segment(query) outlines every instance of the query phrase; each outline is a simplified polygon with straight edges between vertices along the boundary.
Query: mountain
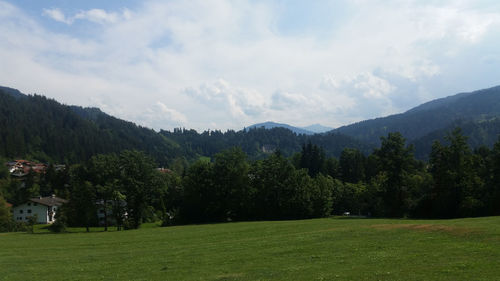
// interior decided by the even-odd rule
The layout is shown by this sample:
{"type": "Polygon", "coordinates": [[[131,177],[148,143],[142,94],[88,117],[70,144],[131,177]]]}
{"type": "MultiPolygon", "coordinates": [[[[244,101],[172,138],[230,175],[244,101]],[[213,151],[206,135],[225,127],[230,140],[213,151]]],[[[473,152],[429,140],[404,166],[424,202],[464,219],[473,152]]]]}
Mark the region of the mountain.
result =
{"type": "Polygon", "coordinates": [[[314,133],[322,133],[327,132],[333,130],[333,128],[324,126],[320,124],[314,124],[305,127],[301,127],[301,129],[306,129],[304,130],[310,131],[314,133]]]}
{"type": "Polygon", "coordinates": [[[286,124],[271,122],[267,122],[263,123],[260,123],[252,125],[248,127],[249,129],[254,128],[260,128],[262,127],[266,129],[270,129],[278,127],[285,128],[299,135],[301,134],[310,135],[315,134],[315,132],[314,131],[303,128],[296,127],[286,124]]]}
{"type": "Polygon", "coordinates": [[[200,157],[211,157],[222,150],[237,146],[241,147],[251,159],[263,159],[271,152],[279,150],[285,157],[301,151],[303,144],[311,143],[322,147],[328,156],[339,157],[343,149],[347,147],[358,149],[367,155],[379,144],[380,136],[385,136],[390,132],[400,131],[408,142],[414,144],[416,156],[421,159],[427,159],[433,140],[443,140],[447,133],[457,127],[462,127],[464,135],[469,136],[469,144],[473,147],[484,145],[490,146],[497,141],[500,133],[500,86],[468,93],[463,93],[426,103],[400,114],[360,122],[324,133],[316,134],[314,132],[325,128],[320,125],[311,125],[307,129],[271,122],[256,124],[240,131],[207,131],[199,133],[194,130],[179,129],[158,132],[109,115],[96,108],[63,105],[54,100],[38,95],[25,95],[12,88],[0,87],[0,157],[11,158],[28,158],[45,162],[76,163],[84,161],[93,155],[101,153],[116,153],[126,149],[135,149],[147,152],[159,165],[167,166],[175,163],[183,165],[200,157]]]}
{"type": "Polygon", "coordinates": [[[491,147],[499,140],[500,132],[500,117],[495,117],[490,119],[478,121],[467,121],[459,120],[455,122],[443,129],[436,130],[424,136],[410,141],[415,147],[415,156],[419,159],[426,160],[431,152],[432,145],[435,140],[442,142],[446,142],[445,137],[449,133],[454,129],[458,127],[462,130],[462,134],[468,137],[468,144],[473,148],[478,148],[482,146],[491,147]]]}
{"type": "Polygon", "coordinates": [[[241,147],[244,152],[248,155],[250,159],[261,159],[266,157],[271,153],[279,150],[282,155],[289,156],[301,151],[303,145],[309,143],[321,146],[324,150],[327,156],[332,156],[339,157],[344,148],[348,147],[358,149],[364,153],[370,153],[373,148],[351,137],[336,133],[330,133],[309,135],[303,134],[298,135],[289,129],[278,126],[268,129],[263,126],[260,126],[238,131],[229,130],[225,132],[217,131],[207,131],[199,133],[194,130],[178,129],[174,129],[174,131],[160,131],[160,134],[176,142],[183,148],[197,155],[211,157],[223,150],[236,146],[241,147]]]}
{"type": "Polygon", "coordinates": [[[435,136],[441,136],[445,134],[456,126],[462,125],[476,128],[468,131],[470,139],[483,139],[485,144],[494,142],[498,137],[496,132],[488,121],[500,116],[500,85],[492,88],[466,93],[462,93],[452,96],[428,102],[407,111],[403,113],[375,119],[363,121],[350,125],[337,128],[333,132],[349,135],[363,142],[366,142],[376,146],[380,143],[380,136],[385,136],[390,132],[400,131],[409,142],[422,143],[426,143],[424,139],[431,139],[435,136]],[[483,126],[489,127],[487,134],[483,132],[483,136],[478,136],[483,126]]]}
{"type": "Polygon", "coordinates": [[[119,152],[126,149],[135,149],[144,151],[153,157],[160,164],[165,165],[171,159],[180,155],[181,151],[176,143],[150,129],[138,126],[131,122],[124,121],[106,114],[95,108],[86,108],[63,105],[54,100],[38,95],[24,95],[13,89],[2,87],[0,91],[0,156],[8,158],[29,158],[47,162],[70,163],[79,163],[98,153],[108,153],[119,152]]]}
{"type": "Polygon", "coordinates": [[[0,89],[0,157],[12,158],[27,158],[44,162],[76,164],[84,161],[96,154],[105,153],[117,153],[126,149],[137,149],[145,152],[155,159],[158,164],[164,166],[192,161],[204,156],[211,157],[221,151],[238,145],[253,159],[260,159],[277,150],[288,156],[300,151],[303,145],[309,142],[322,146],[329,156],[339,156],[344,147],[357,148],[366,153],[372,148],[350,137],[336,133],[324,134],[317,134],[287,125],[274,123],[267,123],[236,132],[231,130],[226,132],[210,131],[199,133],[194,130],[175,129],[173,132],[165,131],[158,132],[109,115],[96,108],[63,105],[56,101],[39,95],[25,95],[14,89],[4,87],[0,89]]]}
{"type": "Polygon", "coordinates": [[[303,127],[297,127],[286,124],[267,121],[269,122],[260,123],[249,126],[248,128],[258,128],[262,127],[266,129],[270,129],[278,127],[289,129],[291,131],[299,135],[300,134],[311,135],[315,134],[324,133],[333,130],[333,128],[329,127],[323,126],[320,124],[315,124],[303,127]]]}
{"type": "Polygon", "coordinates": [[[21,98],[25,96],[25,95],[20,92],[19,90],[7,87],[1,86],[0,87],[0,92],[2,92],[11,96],[15,98],[21,98]]]}

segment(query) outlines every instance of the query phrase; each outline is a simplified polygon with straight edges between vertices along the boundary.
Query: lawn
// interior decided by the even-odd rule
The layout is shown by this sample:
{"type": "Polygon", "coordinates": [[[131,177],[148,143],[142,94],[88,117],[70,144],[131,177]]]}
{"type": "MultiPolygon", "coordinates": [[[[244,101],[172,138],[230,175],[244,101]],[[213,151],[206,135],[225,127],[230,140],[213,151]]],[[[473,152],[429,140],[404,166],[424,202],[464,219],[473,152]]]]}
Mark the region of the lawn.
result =
{"type": "Polygon", "coordinates": [[[145,225],[140,230],[102,232],[100,228],[88,233],[81,233],[82,229],[71,229],[75,233],[51,234],[38,227],[35,234],[15,233],[0,233],[0,280],[336,280],[498,280],[500,276],[500,217],[449,220],[404,220],[333,218],[294,221],[250,222],[183,226],[161,228],[153,224],[145,225]]]}

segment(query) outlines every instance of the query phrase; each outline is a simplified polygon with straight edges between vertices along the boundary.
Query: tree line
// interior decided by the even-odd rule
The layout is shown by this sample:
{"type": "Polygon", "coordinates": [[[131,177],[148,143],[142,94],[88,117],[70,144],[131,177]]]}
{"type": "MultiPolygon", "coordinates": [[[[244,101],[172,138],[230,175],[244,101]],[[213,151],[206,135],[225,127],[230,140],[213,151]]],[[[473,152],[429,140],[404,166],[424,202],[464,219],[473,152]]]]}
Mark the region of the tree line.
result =
{"type": "Polygon", "coordinates": [[[500,140],[490,149],[484,146],[472,151],[459,128],[447,134],[446,142],[437,141],[433,144],[429,162],[415,160],[412,146],[408,145],[400,133],[390,133],[381,139],[381,145],[368,155],[355,148],[345,148],[338,159],[327,155],[321,147],[310,143],[303,144],[299,153],[286,158],[278,149],[265,159],[251,160],[241,148],[234,147],[215,154],[212,159],[202,158],[180,170],[157,169],[155,161],[141,151],[124,151],[119,154],[102,154],[94,156],[85,162],[55,173],[48,172],[36,180],[27,180],[23,186],[17,186],[7,173],[0,171],[0,194],[10,202],[18,202],[27,196],[32,196],[42,192],[53,192],[61,197],[69,199],[69,203],[63,207],[58,219],[59,224],[90,227],[99,223],[97,214],[99,209],[105,209],[104,216],[111,216],[114,225],[125,228],[138,228],[142,222],[160,220],[165,225],[178,224],[254,220],[300,219],[344,214],[348,212],[352,215],[380,217],[449,218],[492,215],[500,215],[500,140]]]}

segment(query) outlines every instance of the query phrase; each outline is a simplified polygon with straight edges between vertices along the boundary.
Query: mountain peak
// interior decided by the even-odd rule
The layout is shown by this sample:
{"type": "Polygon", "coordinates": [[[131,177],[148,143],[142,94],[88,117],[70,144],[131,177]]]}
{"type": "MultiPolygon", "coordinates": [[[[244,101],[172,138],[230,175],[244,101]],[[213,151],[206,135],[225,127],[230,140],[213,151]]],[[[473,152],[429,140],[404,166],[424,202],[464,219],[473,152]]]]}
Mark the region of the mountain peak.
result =
{"type": "Polygon", "coordinates": [[[312,134],[323,133],[332,130],[333,128],[328,127],[320,125],[321,124],[315,124],[304,127],[298,127],[282,123],[277,123],[272,121],[268,121],[266,122],[260,123],[249,126],[248,128],[258,128],[263,127],[266,129],[271,129],[277,127],[285,128],[288,129],[297,134],[314,135],[312,134]]]}
{"type": "Polygon", "coordinates": [[[288,129],[293,132],[297,134],[301,134],[310,135],[314,134],[314,132],[301,128],[292,126],[287,124],[273,122],[271,121],[267,121],[267,122],[255,124],[248,127],[248,129],[258,128],[262,127],[266,129],[270,129],[279,127],[288,129]]]}

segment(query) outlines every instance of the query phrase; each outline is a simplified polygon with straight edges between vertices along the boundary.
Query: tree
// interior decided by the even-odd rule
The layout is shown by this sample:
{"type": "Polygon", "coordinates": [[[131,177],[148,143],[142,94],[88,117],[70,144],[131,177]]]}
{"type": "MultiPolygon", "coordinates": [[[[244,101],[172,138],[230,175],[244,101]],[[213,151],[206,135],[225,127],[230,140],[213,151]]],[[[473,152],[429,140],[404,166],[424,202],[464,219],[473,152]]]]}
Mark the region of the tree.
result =
{"type": "Polygon", "coordinates": [[[136,151],[123,151],[119,157],[119,166],[120,172],[119,183],[126,197],[126,206],[128,218],[126,227],[137,229],[142,223],[149,200],[148,195],[151,194],[151,190],[155,188],[153,180],[153,175],[155,166],[154,161],[142,152],[136,151]]]}
{"type": "MultiPolygon", "coordinates": [[[[306,169],[296,170],[292,164],[279,153],[275,153],[265,160],[254,162],[250,173],[251,185],[255,193],[254,198],[254,212],[257,219],[294,219],[312,217],[314,213],[313,199],[314,183],[306,169]]],[[[320,208],[323,204],[321,197],[322,190],[318,190],[316,205],[320,208]]]]}
{"type": "Polygon", "coordinates": [[[337,215],[341,215],[347,212],[358,215],[367,214],[373,212],[374,205],[371,205],[372,210],[368,208],[370,204],[368,204],[368,191],[366,185],[362,182],[354,183],[342,182],[338,180],[333,180],[332,184],[333,188],[332,193],[333,208],[332,212],[337,215]]]}
{"type": "Polygon", "coordinates": [[[58,233],[65,232],[67,227],[68,221],[67,212],[67,208],[66,204],[63,204],[63,205],[59,207],[58,211],[54,217],[55,220],[56,221],[49,226],[49,230],[52,232],[58,233]]]}
{"type": "Polygon", "coordinates": [[[299,166],[298,168],[303,168],[307,169],[308,173],[311,177],[314,177],[320,173],[326,174],[326,158],[324,150],[316,145],[314,145],[309,141],[307,145],[303,144],[302,147],[302,151],[300,155],[299,166]]]}
{"type": "Polygon", "coordinates": [[[364,164],[365,160],[363,154],[359,150],[351,148],[345,148],[342,152],[339,160],[340,178],[345,182],[356,183],[364,180],[365,175],[365,171],[364,164]]]}
{"type": "Polygon", "coordinates": [[[220,220],[220,212],[217,205],[218,201],[216,196],[213,178],[213,164],[207,161],[199,160],[190,166],[182,180],[183,192],[183,201],[181,205],[180,215],[185,222],[206,222],[220,220]]]}
{"type": "Polygon", "coordinates": [[[481,190],[483,185],[481,181],[477,176],[473,166],[473,157],[467,142],[467,138],[461,134],[460,128],[455,128],[446,138],[450,145],[444,146],[436,141],[433,145],[430,160],[430,170],[433,176],[434,182],[432,193],[433,209],[433,215],[445,218],[476,215],[479,210],[483,207],[481,202],[475,194],[475,190],[481,190]]]}
{"type": "Polygon", "coordinates": [[[31,234],[35,233],[34,232],[34,226],[37,222],[38,221],[38,217],[37,214],[34,214],[34,215],[27,217],[27,232],[31,234]]]}
{"type": "Polygon", "coordinates": [[[69,224],[73,226],[84,226],[87,232],[91,231],[90,230],[90,226],[97,224],[97,211],[95,203],[96,201],[94,189],[91,183],[87,181],[79,182],[72,182],[73,187],[69,201],[67,204],[67,208],[63,208],[62,210],[68,218],[69,224]]]}
{"type": "Polygon", "coordinates": [[[215,160],[213,168],[214,184],[217,201],[220,206],[219,215],[222,220],[239,220],[246,219],[251,215],[248,213],[252,194],[249,183],[249,173],[250,167],[246,159],[246,154],[239,148],[231,148],[215,155],[215,160]]]}
{"type": "Polygon", "coordinates": [[[415,170],[415,160],[413,154],[413,146],[405,146],[405,140],[399,132],[394,133],[389,133],[387,137],[381,137],[381,147],[375,150],[373,154],[377,157],[379,173],[381,172],[386,175],[386,181],[382,183],[382,196],[387,210],[386,215],[393,217],[400,217],[408,213],[409,208],[406,203],[410,192],[407,180],[408,176],[415,170]]]}
{"type": "Polygon", "coordinates": [[[0,157],[0,180],[8,178],[10,174],[8,169],[6,165],[3,164],[7,162],[3,157],[0,157]]]}
{"type": "Polygon", "coordinates": [[[313,217],[325,217],[331,214],[332,210],[332,204],[333,202],[332,193],[334,189],[334,182],[333,178],[327,175],[319,174],[313,180],[312,193],[311,198],[313,206],[313,217]]]}
{"type": "Polygon", "coordinates": [[[500,136],[498,140],[494,145],[490,158],[489,162],[490,170],[490,176],[487,181],[489,186],[488,195],[488,199],[487,199],[489,210],[488,214],[493,215],[500,215],[500,203],[499,205],[500,199],[500,136]]]}
{"type": "Polygon", "coordinates": [[[0,232],[2,232],[11,231],[15,223],[13,220],[10,208],[4,198],[0,195],[0,232]]]}
{"type": "Polygon", "coordinates": [[[119,171],[119,160],[116,154],[108,154],[104,155],[100,154],[92,157],[88,162],[86,166],[87,179],[91,182],[95,189],[96,199],[100,209],[103,210],[104,217],[103,218],[103,222],[106,232],[108,229],[109,220],[108,215],[112,213],[110,204],[112,200],[114,191],[118,189],[119,171]]]}

